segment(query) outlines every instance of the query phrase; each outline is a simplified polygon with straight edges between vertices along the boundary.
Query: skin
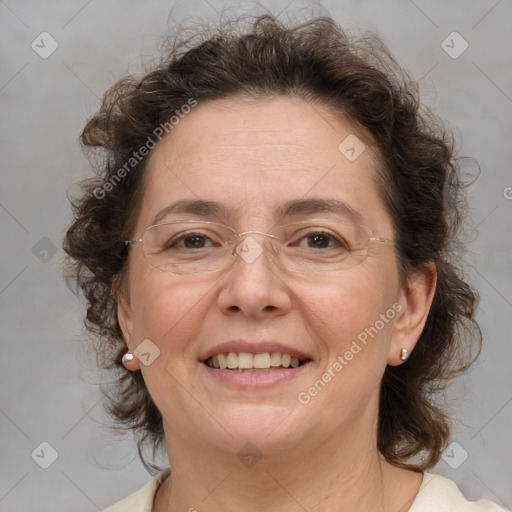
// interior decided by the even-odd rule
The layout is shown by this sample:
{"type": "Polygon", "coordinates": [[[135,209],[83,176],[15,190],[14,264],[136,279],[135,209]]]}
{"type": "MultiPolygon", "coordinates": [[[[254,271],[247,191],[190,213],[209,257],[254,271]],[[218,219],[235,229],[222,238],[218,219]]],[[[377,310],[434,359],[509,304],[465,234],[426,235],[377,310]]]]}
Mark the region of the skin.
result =
{"type": "MultiPolygon", "coordinates": [[[[356,267],[319,276],[288,275],[263,255],[250,264],[240,258],[224,273],[185,275],[158,272],[147,265],[140,244],[130,248],[128,291],[119,297],[118,315],[129,352],[148,337],[160,349],[160,356],[148,367],[133,359],[128,368],[142,371],[148,390],[163,416],[166,443],[173,474],[159,487],[153,511],[201,510],[346,511],[360,510],[407,511],[421,486],[422,474],[390,466],[378,452],[376,445],[379,387],[386,365],[401,365],[400,349],[413,350],[425,323],[435,288],[435,267],[431,264],[423,274],[412,277],[406,290],[401,287],[393,244],[373,244],[366,260],[356,267]],[[205,371],[199,355],[220,343],[239,338],[258,341],[271,339],[301,350],[313,359],[305,371],[290,381],[269,388],[239,389],[216,380],[205,371]],[[305,406],[296,397],[319,379],[360,333],[398,302],[402,310],[305,406]],[[235,456],[248,441],[263,455],[253,467],[247,467],[235,456]]],[[[224,203],[229,216],[221,221],[239,231],[253,230],[268,232],[277,221],[273,210],[286,201],[308,197],[338,199],[357,209],[374,236],[393,238],[392,222],[377,191],[375,180],[379,159],[368,135],[325,107],[311,104],[299,98],[279,97],[268,99],[231,98],[198,104],[150,154],[142,203],[133,236],[138,237],[162,208],[179,199],[205,199],[224,203]],[[367,145],[365,150],[353,163],[340,153],[337,145],[353,132],[367,145]]]]}

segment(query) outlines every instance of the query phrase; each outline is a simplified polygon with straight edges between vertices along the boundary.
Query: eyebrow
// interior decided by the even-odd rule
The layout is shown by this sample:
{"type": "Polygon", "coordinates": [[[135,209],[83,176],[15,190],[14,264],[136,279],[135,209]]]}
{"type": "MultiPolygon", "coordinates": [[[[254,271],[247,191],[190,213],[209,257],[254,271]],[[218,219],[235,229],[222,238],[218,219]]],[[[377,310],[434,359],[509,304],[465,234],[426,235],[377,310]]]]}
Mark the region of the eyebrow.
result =
{"type": "Polygon", "coordinates": [[[362,223],[363,219],[363,215],[351,206],[344,202],[335,199],[317,198],[305,198],[307,199],[292,200],[277,208],[276,215],[280,219],[288,217],[307,215],[311,215],[320,212],[324,212],[331,213],[347,217],[355,223],[362,223]]]}
{"type": "Polygon", "coordinates": [[[202,217],[217,217],[215,218],[227,217],[227,213],[226,209],[222,204],[217,202],[198,199],[193,200],[180,200],[173,203],[158,212],[153,219],[152,224],[157,224],[170,214],[179,213],[183,213],[190,214],[202,217]]]}
{"type": "MultiPolygon", "coordinates": [[[[363,217],[361,213],[346,203],[335,199],[319,198],[307,198],[288,201],[282,205],[277,207],[274,213],[276,218],[280,220],[290,217],[295,217],[311,215],[320,212],[332,213],[346,217],[356,223],[362,223],[363,217]]],[[[207,218],[226,219],[229,217],[227,208],[221,203],[214,201],[194,199],[176,201],[158,212],[153,219],[152,224],[158,224],[166,217],[172,214],[190,214],[195,216],[207,218]]]]}

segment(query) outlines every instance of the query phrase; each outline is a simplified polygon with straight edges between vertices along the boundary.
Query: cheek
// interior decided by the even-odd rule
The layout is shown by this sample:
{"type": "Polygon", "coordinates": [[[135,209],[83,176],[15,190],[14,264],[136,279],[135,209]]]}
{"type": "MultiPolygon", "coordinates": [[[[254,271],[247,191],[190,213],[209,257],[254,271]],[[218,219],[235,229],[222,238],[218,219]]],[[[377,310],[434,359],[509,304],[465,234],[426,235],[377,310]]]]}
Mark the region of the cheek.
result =
{"type": "Polygon", "coordinates": [[[326,357],[330,365],[340,356],[347,355],[346,359],[351,361],[351,366],[365,365],[380,366],[386,361],[394,319],[396,312],[393,308],[398,296],[397,280],[391,269],[383,269],[377,272],[369,266],[347,271],[343,279],[337,278],[335,282],[326,280],[322,285],[318,282],[300,292],[302,299],[302,314],[309,319],[308,324],[312,326],[320,350],[326,357]]]}
{"type": "Polygon", "coordinates": [[[375,280],[361,272],[354,272],[352,276],[348,274],[341,279],[337,278],[335,282],[326,282],[322,285],[317,284],[301,296],[308,297],[307,304],[308,308],[319,315],[335,339],[337,334],[353,334],[370,321],[374,321],[386,301],[386,294],[384,289],[379,289],[379,284],[375,280]]]}
{"type": "MultiPolygon", "coordinates": [[[[195,341],[201,328],[201,308],[207,297],[210,286],[205,283],[193,283],[182,276],[176,277],[150,270],[141,272],[138,278],[134,279],[131,290],[134,330],[136,337],[136,343],[148,338],[158,346],[164,359],[170,356],[193,350],[195,341]]],[[[169,357],[169,363],[174,366],[177,359],[173,357],[169,357]]]]}
{"type": "Polygon", "coordinates": [[[318,428],[328,428],[335,435],[340,425],[368,412],[373,407],[377,407],[381,379],[386,366],[394,318],[397,312],[392,308],[396,297],[392,274],[377,273],[361,267],[348,272],[335,283],[327,283],[310,287],[308,301],[304,303],[303,315],[307,317],[323,357],[314,378],[297,396],[301,404],[308,403],[320,412],[318,428]]]}

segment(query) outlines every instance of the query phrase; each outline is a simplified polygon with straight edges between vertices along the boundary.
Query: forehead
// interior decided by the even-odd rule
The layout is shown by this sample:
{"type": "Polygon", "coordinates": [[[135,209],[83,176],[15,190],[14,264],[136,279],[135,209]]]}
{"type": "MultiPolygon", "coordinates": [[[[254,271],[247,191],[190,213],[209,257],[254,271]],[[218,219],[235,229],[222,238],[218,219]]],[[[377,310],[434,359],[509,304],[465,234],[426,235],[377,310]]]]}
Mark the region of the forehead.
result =
{"type": "Polygon", "coordinates": [[[283,204],[310,197],[341,201],[366,216],[368,221],[379,221],[378,213],[385,214],[375,183],[376,170],[379,164],[377,153],[368,137],[346,120],[326,107],[293,97],[277,97],[268,99],[252,99],[242,98],[208,101],[195,107],[151,152],[146,170],[145,189],[138,226],[147,226],[159,211],[178,200],[191,199],[221,202],[224,206],[225,222],[244,219],[253,222],[262,222],[282,211],[283,204]]]}

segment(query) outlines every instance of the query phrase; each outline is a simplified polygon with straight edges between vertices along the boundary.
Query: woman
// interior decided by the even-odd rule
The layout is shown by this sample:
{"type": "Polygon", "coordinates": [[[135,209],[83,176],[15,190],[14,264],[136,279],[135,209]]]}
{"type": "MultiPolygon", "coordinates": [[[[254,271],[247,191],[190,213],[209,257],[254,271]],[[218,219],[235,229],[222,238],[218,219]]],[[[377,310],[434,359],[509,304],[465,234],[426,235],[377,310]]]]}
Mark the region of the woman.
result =
{"type": "Polygon", "coordinates": [[[117,379],[109,395],[112,415],[138,435],[140,455],[147,444],[155,449],[165,443],[172,471],[164,470],[145,487],[112,507],[108,512],[200,510],[347,511],[499,511],[498,505],[485,501],[468,503],[453,482],[425,471],[437,462],[450,437],[447,417],[432,400],[448,378],[468,367],[472,343],[480,344],[480,333],[474,317],[477,297],[454,263],[456,237],[461,224],[464,202],[451,141],[419,105],[415,88],[375,36],[353,41],[327,16],[288,28],[270,16],[262,16],[245,32],[230,26],[174,45],[161,66],[140,78],[126,77],[107,91],[100,111],[88,121],[81,138],[86,148],[104,151],[97,178],[84,182],[84,194],[75,203],[75,220],[65,238],[72,274],[88,300],[87,326],[99,335],[98,352],[117,379]]]}

